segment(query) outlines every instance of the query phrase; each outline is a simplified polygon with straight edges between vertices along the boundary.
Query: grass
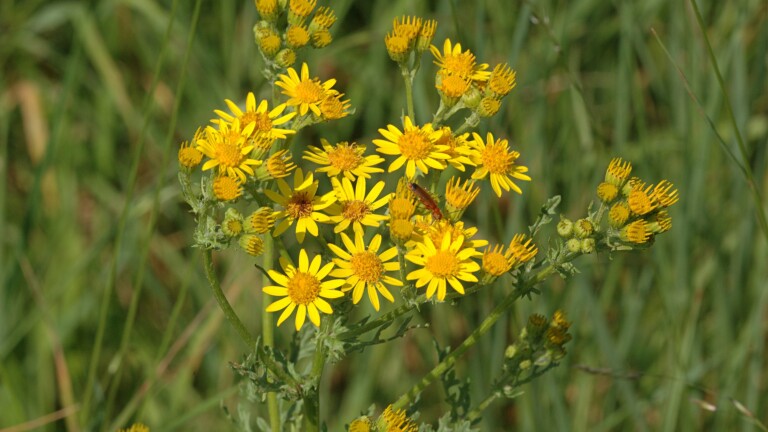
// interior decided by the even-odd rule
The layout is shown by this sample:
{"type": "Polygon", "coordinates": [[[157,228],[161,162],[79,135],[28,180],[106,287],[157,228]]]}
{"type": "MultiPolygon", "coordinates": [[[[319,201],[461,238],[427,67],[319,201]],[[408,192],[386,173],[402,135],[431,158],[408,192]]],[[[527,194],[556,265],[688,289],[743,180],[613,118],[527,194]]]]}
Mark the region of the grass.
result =
{"type": "MultiPolygon", "coordinates": [[[[323,78],[336,77],[358,111],[355,117],[304,133],[296,142],[354,139],[369,143],[378,129],[398,119],[405,101],[397,68],[386,56],[382,39],[395,15],[416,14],[439,19],[437,43],[450,36],[488,62],[507,61],[518,71],[518,84],[499,116],[480,127],[507,136],[521,151],[534,179],[521,197],[482,200],[498,212],[477,204],[468,214],[485,236],[505,239],[530,224],[547,196],[562,194],[561,210],[570,217],[582,215],[611,156],[630,159],[641,177],[673,181],[682,194],[673,211],[674,227],[648,251],[580,258],[580,274],[566,283],[553,279],[533,302],[519,301],[517,311],[465,356],[457,369],[471,380],[473,400],[479,401],[498,368],[503,351],[528,314],[563,308],[574,323],[568,356],[560,367],[524,388],[522,397],[492,405],[481,422],[481,430],[760,430],[735,401],[745,406],[761,423],[768,423],[765,349],[768,296],[767,244],[757,216],[766,203],[754,199],[746,178],[723,146],[753,171],[754,184],[765,197],[766,189],[768,7],[759,0],[700,5],[703,24],[724,82],[721,89],[693,8],[687,2],[574,0],[515,3],[488,0],[477,2],[331,2],[339,17],[332,46],[306,59],[323,78]],[[691,99],[681,72],[699,103],[691,99]],[[731,120],[724,91],[734,109],[731,120]]],[[[235,377],[226,362],[240,360],[244,348],[215,305],[203,273],[200,253],[190,247],[193,222],[177,191],[175,162],[166,163],[166,152],[208,120],[225,98],[241,99],[247,91],[267,92],[251,30],[257,16],[251,3],[204,2],[196,25],[192,3],[142,2],[5,2],[0,6],[2,85],[0,132],[2,246],[0,250],[0,431],[32,421],[48,422],[41,430],[86,430],[143,421],[155,430],[228,430],[220,402],[236,412],[235,377]],[[103,347],[95,365],[92,361],[105,292],[103,347]],[[134,300],[137,319],[120,347],[134,300]],[[44,417],[63,409],[79,409],[64,420],[44,417]],[[187,37],[194,27],[186,68],[187,37]]],[[[489,312],[504,293],[483,292],[452,307],[428,308],[421,312],[434,325],[388,345],[354,355],[325,373],[323,410],[331,430],[338,430],[372,403],[391,403],[437,362],[433,342],[455,346],[489,312]]],[[[224,289],[248,327],[261,326],[260,273],[235,250],[215,255],[224,289]]],[[[436,105],[428,56],[417,80],[415,98],[417,117],[425,120],[436,105]]],[[[433,421],[446,410],[440,390],[433,386],[422,395],[422,419],[433,421]]],[[[282,327],[275,335],[280,342],[292,334],[282,327]]]]}

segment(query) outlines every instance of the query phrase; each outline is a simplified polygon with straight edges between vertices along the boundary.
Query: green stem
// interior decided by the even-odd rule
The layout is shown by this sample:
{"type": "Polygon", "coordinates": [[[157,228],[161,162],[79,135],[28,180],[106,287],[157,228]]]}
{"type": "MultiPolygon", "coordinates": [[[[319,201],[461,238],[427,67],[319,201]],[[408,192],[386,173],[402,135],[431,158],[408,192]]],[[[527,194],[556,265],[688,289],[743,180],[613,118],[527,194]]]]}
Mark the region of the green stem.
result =
{"type": "Polygon", "coordinates": [[[207,277],[214,296],[220,308],[224,313],[226,318],[249,349],[255,349],[257,342],[249,332],[232,307],[228,301],[215,274],[213,266],[212,255],[211,250],[204,250],[203,255],[204,265],[207,277]]]}
{"type": "Polygon", "coordinates": [[[257,341],[253,337],[248,331],[231,306],[222,290],[213,268],[212,258],[210,250],[204,250],[203,253],[204,266],[208,280],[215,298],[220,308],[229,322],[235,329],[242,340],[251,350],[255,350],[258,357],[270,371],[281,381],[287,385],[295,386],[299,384],[294,378],[273,361],[269,355],[257,345],[257,341]]]}
{"type": "Polygon", "coordinates": [[[403,77],[405,84],[406,95],[407,111],[409,117],[413,123],[416,123],[414,110],[413,99],[413,84],[414,74],[410,71],[406,65],[401,65],[401,73],[403,77]]]}
{"type": "Polygon", "coordinates": [[[465,419],[471,423],[480,418],[484,410],[496,399],[501,395],[498,391],[493,391],[479,404],[466,415],[465,419]]]}
{"type": "Polygon", "coordinates": [[[499,304],[494,308],[483,322],[454,350],[439,363],[426,375],[406,393],[391,405],[393,410],[397,410],[406,408],[414,398],[433,382],[438,379],[455,364],[456,360],[478,341],[480,337],[490,330],[496,322],[506,311],[521,295],[520,290],[516,290],[511,293],[499,304]]]}
{"type": "Polygon", "coordinates": [[[392,406],[393,409],[403,409],[422,391],[452,367],[458,358],[462,355],[479,340],[479,338],[489,331],[500,317],[510,308],[515,301],[528,292],[528,290],[545,279],[555,271],[555,264],[551,264],[539,272],[531,279],[523,282],[500,303],[494,308],[483,322],[454,350],[438,364],[405,394],[398,399],[392,406]]]}
{"type": "Polygon", "coordinates": [[[310,375],[310,379],[313,384],[310,392],[303,397],[305,420],[305,430],[312,432],[319,431],[319,416],[320,402],[319,398],[320,390],[320,383],[326,359],[326,353],[324,347],[324,342],[332,316],[323,316],[321,319],[321,325],[318,331],[316,346],[310,375]]]}
{"type": "MultiPolygon", "coordinates": [[[[280,430],[280,416],[277,395],[273,392],[267,393],[267,403],[271,430],[276,431],[280,430]]],[[[264,345],[270,347],[274,345],[274,327],[272,315],[262,311],[262,338],[264,345]]],[[[264,241],[264,249],[262,258],[263,268],[267,270],[272,268],[274,260],[274,241],[271,235],[267,234],[264,241]]],[[[270,297],[267,293],[262,293],[262,304],[267,305],[270,301],[270,297]]],[[[263,276],[263,286],[271,285],[271,282],[266,272],[263,276]]]]}
{"type": "Polygon", "coordinates": [[[459,135],[463,133],[467,130],[475,127],[479,124],[480,118],[477,114],[473,112],[470,116],[466,118],[464,123],[452,134],[459,135]]]}

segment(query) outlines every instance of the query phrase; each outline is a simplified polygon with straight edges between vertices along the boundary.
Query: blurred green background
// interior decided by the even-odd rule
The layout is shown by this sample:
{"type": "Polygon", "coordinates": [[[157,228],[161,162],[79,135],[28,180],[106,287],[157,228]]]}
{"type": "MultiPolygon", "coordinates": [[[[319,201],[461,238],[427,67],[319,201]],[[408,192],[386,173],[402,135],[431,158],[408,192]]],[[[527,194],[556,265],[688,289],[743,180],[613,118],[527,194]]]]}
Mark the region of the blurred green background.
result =
{"type": "MultiPolygon", "coordinates": [[[[561,211],[572,218],[583,216],[611,156],[632,160],[636,174],[653,183],[666,177],[680,189],[681,201],[671,209],[673,228],[648,251],[582,257],[577,263],[582,272],[567,282],[549,279],[540,296],[525,300],[461,361],[457,370],[471,379],[473,401],[480,401],[502,363],[503,351],[532,311],[547,314],[561,307],[573,323],[569,353],[560,367],[524,388],[522,397],[492,404],[480,426],[484,430],[554,431],[651,430],[758,430],[743,407],[768,424],[768,369],[765,352],[768,332],[768,252],[748,183],[706,122],[709,117],[731,151],[738,154],[735,131],[691,5],[686,1],[645,0],[502,1],[333,1],[328,2],[339,18],[331,47],[299,54],[322,79],[335,77],[358,111],[354,117],[301,132],[298,142],[317,144],[319,137],[370,143],[380,127],[397,122],[405,102],[398,67],[388,59],[382,40],[394,17],[406,14],[438,19],[437,46],[447,37],[472,50],[483,63],[507,62],[518,71],[518,83],[499,114],[479,128],[510,139],[534,178],[521,195],[480,199],[466,216],[488,238],[506,240],[532,222],[547,196],[562,194],[561,211]],[[502,212],[503,224],[488,217],[490,205],[502,212]],[[654,29],[671,54],[673,65],[650,30],[654,29]],[[701,105],[689,96],[677,64],[701,105]]],[[[227,362],[241,360],[244,348],[212,300],[197,251],[189,248],[194,223],[177,190],[175,150],[229,98],[241,102],[248,91],[269,95],[251,30],[257,16],[252,2],[205,1],[195,27],[194,2],[120,1],[7,1],[0,2],[0,157],[1,167],[0,430],[100,430],[141,420],[155,430],[230,430],[222,405],[236,412],[237,382],[227,362]],[[104,316],[103,348],[93,363],[100,317],[104,316]],[[132,298],[136,303],[136,325],[126,329],[132,298]],[[194,32],[186,68],[185,55],[190,30],[194,32]],[[123,333],[129,335],[119,362],[123,333]]],[[[432,328],[412,331],[406,338],[353,355],[325,371],[322,410],[330,430],[339,430],[375,402],[380,409],[395,399],[436,363],[433,340],[444,346],[462,341],[504,293],[487,290],[456,304],[422,309],[432,328]]],[[[765,195],[768,131],[768,3],[762,0],[700,3],[706,31],[718,61],[757,186],[765,195]]],[[[261,312],[260,275],[245,255],[233,249],[216,255],[224,290],[248,326],[258,332],[261,312]]],[[[426,54],[416,89],[417,118],[424,122],[437,107],[430,54],[426,54]]],[[[422,395],[420,420],[433,422],[447,410],[440,388],[433,386],[422,395]]],[[[293,329],[278,329],[278,344],[287,341],[293,329]]],[[[544,249],[553,227],[537,240],[544,249]]]]}

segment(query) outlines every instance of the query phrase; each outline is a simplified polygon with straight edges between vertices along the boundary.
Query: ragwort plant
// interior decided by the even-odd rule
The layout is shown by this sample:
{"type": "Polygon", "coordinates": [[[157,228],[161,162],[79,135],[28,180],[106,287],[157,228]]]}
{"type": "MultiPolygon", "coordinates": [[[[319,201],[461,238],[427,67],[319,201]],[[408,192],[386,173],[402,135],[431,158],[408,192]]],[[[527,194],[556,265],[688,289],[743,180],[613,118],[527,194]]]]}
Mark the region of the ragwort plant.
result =
{"type": "MultiPolygon", "coordinates": [[[[374,407],[358,419],[348,419],[349,431],[401,431],[434,430],[434,426],[416,423],[418,394],[436,381],[456,391],[446,392],[451,410],[441,418],[436,430],[470,430],[496,398],[518,396],[521,386],[554,368],[566,353],[570,324],[561,310],[548,317],[534,313],[505,352],[504,364],[486,398],[474,405],[452,366],[521,298],[540,294],[539,285],[553,274],[567,278],[578,271],[572,262],[581,255],[646,248],[672,225],[667,208],[678,200],[677,190],[665,180],[653,185],[631,176],[631,164],[617,157],[609,163],[604,181],[597,186],[598,204],[573,221],[561,215],[553,238],[535,242],[556,213],[559,195],[549,199],[527,231],[499,243],[477,237],[478,229],[461,218],[487,184],[498,199],[509,192],[522,193],[519,183],[529,181],[528,168],[520,163],[521,153],[492,131],[482,130],[482,120],[493,116],[516,85],[516,73],[509,65],[480,63],[472,52],[447,39],[439,47],[431,44],[438,22],[417,17],[397,17],[383,43],[403,76],[407,105],[402,118],[378,130],[379,137],[370,143],[295,140],[300,129],[350,116],[355,111],[333,79],[322,80],[310,73],[310,66],[298,60],[303,49],[325,47],[333,41],[330,30],[337,18],[329,7],[316,7],[316,0],[255,0],[260,20],[254,27],[255,40],[264,61],[264,75],[274,90],[270,101],[248,92],[243,108],[231,100],[178,151],[180,188],[197,222],[193,245],[201,249],[213,296],[248,348],[246,358],[232,368],[243,377],[242,392],[249,401],[266,402],[270,418],[254,420],[262,430],[319,430],[325,427],[319,416],[319,382],[325,369],[351,353],[401,337],[415,327],[410,320],[422,304],[450,307],[449,302],[492,287],[508,294],[457,348],[439,352],[439,363],[409,390],[379,413],[374,407]],[[212,252],[235,247],[254,257],[254,264],[264,272],[263,333],[257,337],[239,319],[222,292],[212,264],[212,252]],[[415,117],[412,85],[425,55],[437,66],[434,83],[441,101],[429,123],[415,117]],[[294,326],[296,335],[288,346],[274,346],[274,316],[278,325],[294,326]],[[349,312],[362,302],[369,302],[377,314],[355,322],[349,312]],[[395,185],[381,181],[384,171],[402,176],[395,185]],[[381,314],[383,302],[395,305],[381,314]]],[[[252,426],[247,415],[232,415],[232,421],[248,431],[252,426]]]]}

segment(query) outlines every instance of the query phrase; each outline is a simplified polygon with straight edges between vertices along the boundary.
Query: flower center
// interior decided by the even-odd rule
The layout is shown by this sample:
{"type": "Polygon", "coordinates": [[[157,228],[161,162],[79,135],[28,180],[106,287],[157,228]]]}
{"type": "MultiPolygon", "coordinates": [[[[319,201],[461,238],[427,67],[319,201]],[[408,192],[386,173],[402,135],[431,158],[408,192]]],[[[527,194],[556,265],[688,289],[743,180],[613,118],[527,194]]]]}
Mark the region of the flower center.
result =
{"type": "Polygon", "coordinates": [[[475,59],[474,55],[468,52],[465,52],[457,55],[447,55],[443,61],[442,68],[453,74],[459,75],[461,77],[467,78],[472,75],[475,64],[475,59]]]}
{"type": "Polygon", "coordinates": [[[433,145],[426,133],[419,129],[413,129],[405,132],[398,140],[398,145],[401,152],[408,160],[418,160],[425,159],[429,154],[432,149],[433,145]]]}
{"type": "Polygon", "coordinates": [[[243,115],[241,122],[243,124],[255,123],[254,134],[263,133],[271,131],[273,125],[272,120],[267,112],[262,113],[252,112],[248,112],[243,115]]]}
{"type": "Polygon", "coordinates": [[[509,260],[505,256],[498,252],[489,252],[483,256],[483,269],[488,273],[494,276],[499,276],[504,273],[509,269],[509,260]]]}
{"type": "Polygon", "coordinates": [[[344,218],[353,221],[359,221],[363,219],[366,215],[370,213],[370,209],[368,205],[363,201],[359,201],[347,201],[342,204],[342,214],[344,218]]]}
{"type": "Polygon", "coordinates": [[[289,298],[296,304],[305,305],[312,303],[318,296],[320,289],[320,282],[316,277],[308,273],[297,271],[291,278],[287,286],[289,298]]]}
{"type": "Polygon", "coordinates": [[[410,218],[413,214],[415,210],[415,204],[410,200],[401,197],[397,197],[390,201],[390,213],[393,218],[398,219],[406,219],[410,218]]]}
{"type": "Polygon", "coordinates": [[[333,120],[343,118],[346,114],[344,108],[344,104],[339,97],[335,96],[330,96],[332,97],[327,97],[321,102],[320,107],[321,112],[326,119],[333,120]]]}
{"type": "Polygon", "coordinates": [[[364,251],[353,254],[350,261],[354,273],[362,280],[369,283],[374,283],[380,280],[383,273],[383,265],[380,258],[375,253],[368,251],[364,251]]]}
{"type": "Polygon", "coordinates": [[[343,171],[349,171],[358,167],[362,159],[362,157],[356,152],[354,147],[347,145],[341,145],[328,152],[328,158],[331,166],[343,171]]]}
{"type": "Polygon", "coordinates": [[[634,214],[640,215],[644,215],[652,211],[655,207],[648,195],[644,191],[635,189],[631,191],[627,199],[630,209],[634,214]]]}
{"type": "Polygon", "coordinates": [[[455,276],[459,271],[459,262],[455,254],[450,251],[440,250],[433,256],[427,259],[425,268],[438,278],[445,278],[455,276]]]}
{"type": "Polygon", "coordinates": [[[305,192],[296,192],[288,201],[286,210],[293,219],[297,219],[310,217],[313,211],[313,199],[305,192]]]}
{"type": "Polygon", "coordinates": [[[488,169],[492,174],[505,174],[507,173],[512,162],[512,156],[505,147],[494,142],[493,144],[486,146],[481,155],[482,165],[488,169]]]}
{"type": "Polygon", "coordinates": [[[450,75],[442,79],[442,81],[439,89],[448,97],[457,98],[463,95],[469,88],[469,81],[465,80],[465,79],[458,75],[450,75]]]}
{"type": "Polygon", "coordinates": [[[216,158],[219,162],[219,164],[226,168],[231,168],[238,167],[244,158],[244,156],[241,151],[241,146],[237,144],[237,139],[240,136],[231,136],[236,134],[232,133],[228,136],[224,136],[222,141],[216,143],[215,152],[216,158]]]}
{"type": "Polygon", "coordinates": [[[324,95],[324,90],[317,79],[313,79],[311,80],[304,80],[298,83],[295,88],[295,97],[302,103],[316,103],[320,101],[324,95]]]}

